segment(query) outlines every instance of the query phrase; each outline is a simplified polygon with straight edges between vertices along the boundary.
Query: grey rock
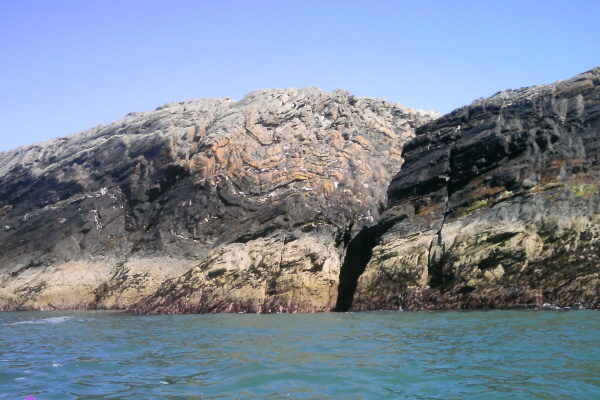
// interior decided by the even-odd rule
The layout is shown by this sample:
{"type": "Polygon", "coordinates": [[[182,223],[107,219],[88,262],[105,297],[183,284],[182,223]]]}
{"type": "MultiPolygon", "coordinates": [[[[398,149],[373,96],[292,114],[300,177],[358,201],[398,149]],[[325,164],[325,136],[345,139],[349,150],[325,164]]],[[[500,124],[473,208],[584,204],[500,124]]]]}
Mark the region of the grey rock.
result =
{"type": "Polygon", "coordinates": [[[256,91],[238,102],[228,99],[190,101],[166,104],[151,112],[131,113],[120,121],[63,138],[0,153],[0,259],[0,309],[113,308],[145,313],[272,312],[307,312],[335,310],[483,308],[550,305],[600,308],[600,67],[563,82],[502,92],[440,117],[435,112],[417,111],[379,100],[359,98],[340,90],[328,94],[314,88],[256,91]]]}
{"type": "Polygon", "coordinates": [[[0,231],[0,309],[90,308],[126,308],[146,312],[267,311],[271,309],[307,311],[328,310],[336,303],[339,270],[348,240],[356,231],[377,221],[386,201],[386,186],[402,162],[401,149],[416,127],[439,116],[435,113],[412,110],[378,100],[357,98],[342,90],[327,94],[314,88],[256,91],[237,102],[230,99],[190,101],[167,104],[153,112],[131,113],[122,120],[81,133],[0,154],[0,223],[11,228],[0,231]]]}

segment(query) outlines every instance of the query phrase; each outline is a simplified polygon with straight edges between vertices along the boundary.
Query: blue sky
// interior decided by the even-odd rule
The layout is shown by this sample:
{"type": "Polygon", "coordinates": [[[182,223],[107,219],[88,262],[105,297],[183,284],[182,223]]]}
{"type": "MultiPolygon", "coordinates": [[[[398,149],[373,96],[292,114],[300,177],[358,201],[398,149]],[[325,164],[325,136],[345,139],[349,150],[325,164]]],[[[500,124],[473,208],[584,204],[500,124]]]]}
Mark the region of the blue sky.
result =
{"type": "Polygon", "coordinates": [[[120,119],[129,112],[151,110],[167,102],[213,97],[231,97],[237,100],[257,89],[314,86],[326,91],[342,88],[360,96],[382,98],[414,108],[435,109],[444,113],[501,90],[566,79],[600,65],[600,0],[406,1],[216,1],[56,0],[50,1],[0,0],[0,151],[69,134],[120,119]]]}

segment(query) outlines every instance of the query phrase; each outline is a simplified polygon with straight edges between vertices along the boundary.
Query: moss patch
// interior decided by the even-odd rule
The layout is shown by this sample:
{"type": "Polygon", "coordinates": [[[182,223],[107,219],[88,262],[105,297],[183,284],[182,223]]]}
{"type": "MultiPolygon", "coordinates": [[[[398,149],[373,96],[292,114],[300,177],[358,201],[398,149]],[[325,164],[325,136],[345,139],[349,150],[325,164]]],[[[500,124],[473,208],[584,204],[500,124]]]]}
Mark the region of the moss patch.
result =
{"type": "Polygon", "coordinates": [[[583,198],[590,198],[594,195],[598,188],[598,185],[594,184],[582,184],[580,185],[576,185],[571,188],[571,190],[576,197],[583,198]]]}
{"type": "Polygon", "coordinates": [[[563,185],[557,182],[550,182],[538,188],[538,189],[543,192],[559,188],[563,186],[563,185]]]}
{"type": "Polygon", "coordinates": [[[464,214],[467,215],[477,211],[481,209],[486,208],[492,205],[492,203],[491,199],[483,199],[477,201],[470,206],[468,207],[464,210],[464,214]]]}

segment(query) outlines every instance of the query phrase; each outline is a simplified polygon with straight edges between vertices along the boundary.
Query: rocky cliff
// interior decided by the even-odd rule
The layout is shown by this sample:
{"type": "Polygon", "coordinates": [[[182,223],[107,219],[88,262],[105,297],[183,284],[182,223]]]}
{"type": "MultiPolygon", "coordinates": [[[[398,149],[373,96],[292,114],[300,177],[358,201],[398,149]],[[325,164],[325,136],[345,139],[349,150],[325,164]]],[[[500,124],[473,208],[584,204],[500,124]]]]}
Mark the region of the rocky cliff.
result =
{"type": "Polygon", "coordinates": [[[362,228],[377,223],[387,201],[386,188],[401,165],[404,142],[414,136],[415,128],[438,117],[437,113],[416,111],[378,100],[358,98],[340,90],[329,94],[310,88],[301,90],[267,90],[251,93],[238,103],[228,99],[192,101],[168,104],[152,112],[133,113],[120,121],[74,135],[0,154],[0,309],[103,308],[130,308],[139,312],[306,311],[330,310],[337,300],[339,271],[349,242],[362,228]]]}
{"type": "Polygon", "coordinates": [[[341,272],[338,310],[485,308],[551,304],[569,307],[600,308],[600,67],[572,79],[554,84],[501,92],[485,100],[479,100],[417,129],[416,135],[403,149],[404,165],[388,187],[388,204],[380,223],[355,236],[347,252],[363,255],[347,259],[341,272]]]}
{"type": "Polygon", "coordinates": [[[554,84],[501,92],[441,117],[433,112],[416,111],[380,100],[358,98],[340,90],[327,94],[316,89],[255,91],[238,102],[228,99],[192,101],[168,104],[152,112],[134,113],[120,121],[68,137],[0,154],[0,309],[115,308],[147,313],[218,312],[305,312],[335,310],[487,308],[551,304],[559,306],[600,308],[600,67],[572,79],[554,84]]]}

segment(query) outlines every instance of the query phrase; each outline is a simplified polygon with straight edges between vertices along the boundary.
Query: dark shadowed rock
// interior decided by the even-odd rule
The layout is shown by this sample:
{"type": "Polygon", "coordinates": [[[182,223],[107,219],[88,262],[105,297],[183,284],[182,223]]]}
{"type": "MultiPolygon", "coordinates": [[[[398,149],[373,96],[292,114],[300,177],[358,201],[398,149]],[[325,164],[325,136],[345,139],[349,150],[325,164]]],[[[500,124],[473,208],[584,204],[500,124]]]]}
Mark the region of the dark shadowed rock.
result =
{"type": "MultiPolygon", "coordinates": [[[[405,163],[388,188],[388,208],[381,217],[386,229],[370,228],[376,233],[372,254],[357,282],[352,310],[505,307],[550,303],[573,307],[600,307],[600,67],[567,81],[499,93],[486,100],[479,100],[418,129],[416,137],[406,144],[403,151],[405,163]]],[[[348,301],[342,298],[354,295],[352,290],[339,299],[338,309],[347,309],[348,301]]]]}

